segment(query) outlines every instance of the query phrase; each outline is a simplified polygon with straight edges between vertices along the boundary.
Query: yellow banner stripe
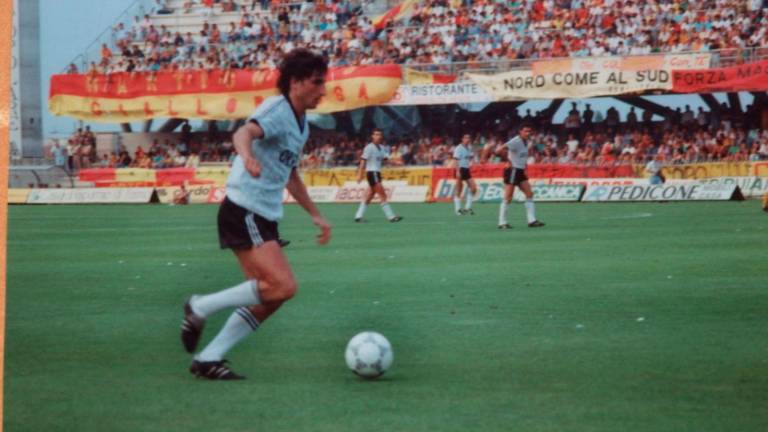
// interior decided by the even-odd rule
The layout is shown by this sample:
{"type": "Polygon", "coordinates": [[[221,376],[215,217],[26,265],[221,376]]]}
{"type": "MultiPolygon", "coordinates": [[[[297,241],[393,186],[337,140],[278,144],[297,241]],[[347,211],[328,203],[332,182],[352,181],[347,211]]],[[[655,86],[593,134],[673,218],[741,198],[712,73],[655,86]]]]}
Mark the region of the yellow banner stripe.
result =
{"type": "MultiPolygon", "coordinates": [[[[127,99],[101,98],[60,94],[49,97],[49,111],[55,115],[65,115],[92,122],[126,122],[156,118],[192,118],[214,120],[238,119],[248,117],[265,98],[277,94],[276,90],[265,91],[204,94],[199,93],[191,94],[160,96],[150,95],[127,99]]],[[[358,77],[338,80],[328,83],[326,96],[314,112],[329,113],[385,103],[393,97],[402,80],[398,78],[362,78],[358,77]]]]}

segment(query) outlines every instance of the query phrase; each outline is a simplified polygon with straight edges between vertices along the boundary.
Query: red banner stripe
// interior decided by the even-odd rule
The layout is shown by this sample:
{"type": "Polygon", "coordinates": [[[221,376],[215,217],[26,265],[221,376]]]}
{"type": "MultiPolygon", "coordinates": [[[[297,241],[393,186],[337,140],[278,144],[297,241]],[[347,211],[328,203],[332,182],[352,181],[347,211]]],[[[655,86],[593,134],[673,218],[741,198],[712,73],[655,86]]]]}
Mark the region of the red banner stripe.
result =
{"type": "Polygon", "coordinates": [[[158,183],[164,183],[179,184],[185,181],[190,181],[194,179],[196,171],[196,168],[168,168],[164,169],[160,169],[156,171],[156,179],[158,183]]]}
{"type": "Polygon", "coordinates": [[[94,182],[114,181],[116,178],[116,170],[113,168],[102,168],[98,169],[83,169],[79,171],[79,181],[94,182]]]}
{"type": "Polygon", "coordinates": [[[726,68],[717,68],[697,70],[678,70],[673,72],[673,92],[680,93],[752,91],[768,91],[768,60],[726,68]]]}
{"type": "MultiPolygon", "coordinates": [[[[52,75],[49,97],[60,95],[73,95],[100,98],[109,98],[130,99],[143,96],[159,96],[204,93],[208,94],[215,93],[250,92],[275,89],[278,76],[277,70],[254,70],[173,71],[152,73],[148,72],[134,73],[123,72],[111,74],[52,75]]],[[[341,80],[360,78],[402,78],[400,65],[389,64],[368,66],[330,68],[327,75],[327,86],[332,86],[341,80]]]]}

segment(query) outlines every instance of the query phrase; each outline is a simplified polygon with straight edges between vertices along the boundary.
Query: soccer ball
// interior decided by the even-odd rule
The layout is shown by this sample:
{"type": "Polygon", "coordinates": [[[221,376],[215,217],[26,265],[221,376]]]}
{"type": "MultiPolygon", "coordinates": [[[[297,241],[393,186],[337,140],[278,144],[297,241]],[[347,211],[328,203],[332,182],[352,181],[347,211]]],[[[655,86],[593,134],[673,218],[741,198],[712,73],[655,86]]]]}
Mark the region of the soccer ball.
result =
{"type": "Polygon", "coordinates": [[[393,353],[391,345],[385,337],[377,332],[365,331],[354,336],[349,342],[346,348],[345,355],[345,359],[348,367],[356,374],[361,377],[369,379],[376,379],[389,369],[393,361],[393,353]]]}

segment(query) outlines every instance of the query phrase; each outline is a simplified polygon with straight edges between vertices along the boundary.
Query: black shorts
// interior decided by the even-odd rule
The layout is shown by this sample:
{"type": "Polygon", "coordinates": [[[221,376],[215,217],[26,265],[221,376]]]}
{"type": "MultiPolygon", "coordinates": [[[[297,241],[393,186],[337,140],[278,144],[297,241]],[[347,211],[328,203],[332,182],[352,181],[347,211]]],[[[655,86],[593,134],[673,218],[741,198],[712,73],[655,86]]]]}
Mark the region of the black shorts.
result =
{"type": "Polygon", "coordinates": [[[472,179],[472,176],[469,168],[459,168],[459,180],[464,181],[472,179]]]}
{"type": "Polygon", "coordinates": [[[376,185],[377,184],[381,183],[381,176],[380,172],[374,171],[368,171],[367,174],[367,178],[368,184],[372,187],[376,185]]]}
{"type": "Polygon", "coordinates": [[[222,249],[249,249],[253,246],[259,246],[269,241],[273,241],[279,239],[278,223],[274,221],[270,221],[248,210],[237,205],[225,197],[220,206],[217,219],[220,244],[222,249]]]}
{"type": "Polygon", "coordinates": [[[515,186],[519,186],[523,182],[528,180],[527,176],[524,169],[517,169],[511,167],[505,168],[503,175],[503,184],[511,184],[515,186]]]}

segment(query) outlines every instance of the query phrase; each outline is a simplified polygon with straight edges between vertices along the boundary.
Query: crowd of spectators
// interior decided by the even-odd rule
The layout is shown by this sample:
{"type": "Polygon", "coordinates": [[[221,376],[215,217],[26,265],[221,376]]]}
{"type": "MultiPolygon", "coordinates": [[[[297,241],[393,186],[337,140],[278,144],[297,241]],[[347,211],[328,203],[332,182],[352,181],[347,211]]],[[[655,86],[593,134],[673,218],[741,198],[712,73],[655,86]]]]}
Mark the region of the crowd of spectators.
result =
{"type": "MultiPolygon", "coordinates": [[[[703,52],[719,50],[740,50],[768,46],[768,2],[761,0],[514,0],[508,1],[418,0],[408,19],[388,23],[384,29],[375,28],[371,18],[360,14],[362,0],[317,0],[286,4],[280,1],[254,1],[250,4],[228,0],[188,0],[177,10],[170,9],[165,1],[158,0],[158,6],[149,14],[134,17],[131,25],[118,24],[113,30],[112,43],[102,45],[100,61],[91,62],[91,69],[97,72],[152,71],[179,69],[254,68],[275,67],[283,53],[299,46],[307,46],[325,53],[334,66],[387,63],[414,64],[476,63],[504,60],[643,54],[671,52],[703,52]],[[166,14],[192,14],[201,14],[202,27],[195,32],[180,32],[155,23],[153,17],[166,14]],[[236,18],[224,24],[213,16],[230,11],[236,18]]],[[[71,64],[69,72],[76,73],[78,68],[71,64]]]]}
{"type": "Polygon", "coordinates": [[[659,1],[613,0],[515,0],[507,2],[464,1],[457,7],[446,1],[422,2],[409,23],[414,27],[396,27],[387,33],[395,51],[389,57],[396,62],[406,62],[416,56],[422,63],[463,62],[524,59],[618,55],[639,55],[663,52],[708,51],[766,46],[768,21],[760,1],[716,0],[693,1],[683,0],[659,1]]]}
{"type": "Polygon", "coordinates": [[[154,139],[146,149],[142,146],[138,146],[133,153],[129,152],[123,144],[118,151],[102,154],[100,159],[92,166],[102,168],[134,168],[159,169],[184,167],[189,168],[196,168],[203,162],[212,163],[231,164],[236,155],[231,140],[212,140],[204,137],[199,140],[195,139],[188,144],[185,140],[154,139]]]}
{"type": "MultiPolygon", "coordinates": [[[[655,120],[652,113],[647,109],[639,119],[633,107],[628,111],[623,122],[616,108],[609,108],[606,113],[594,112],[588,103],[580,112],[574,103],[562,125],[552,125],[551,120],[540,112],[534,114],[529,111],[522,117],[512,114],[500,119],[489,118],[485,121],[463,122],[454,135],[446,135],[443,128],[429,132],[427,124],[421,136],[390,140],[390,165],[451,165],[453,149],[462,133],[471,133],[477,155],[476,162],[480,162],[480,148],[501,145],[513,135],[520,124],[531,124],[536,129],[530,140],[529,163],[561,163],[594,164],[643,163],[653,158],[673,164],[710,161],[751,161],[768,159],[768,130],[761,118],[768,117],[768,113],[751,106],[746,113],[736,114],[725,105],[709,112],[700,108],[696,113],[689,107],[672,111],[662,120],[655,120]]],[[[306,167],[323,167],[355,165],[366,142],[364,137],[349,137],[343,134],[331,134],[325,137],[310,139],[301,162],[306,167]]]]}
{"type": "Polygon", "coordinates": [[[66,145],[62,145],[57,142],[51,148],[51,155],[56,166],[64,167],[70,171],[78,170],[82,168],[87,168],[97,161],[96,150],[96,139],[95,135],[91,130],[90,126],[85,126],[85,128],[78,128],[68,139],[66,145]]]}
{"type": "MultiPolygon", "coordinates": [[[[101,61],[91,63],[91,71],[102,72],[274,67],[283,53],[302,45],[325,52],[334,66],[393,62],[407,64],[479,63],[485,61],[722,50],[768,47],[768,0],[508,0],[417,0],[409,18],[377,29],[370,18],[359,13],[364,0],[319,0],[289,3],[283,0],[187,0],[170,4],[165,0],[156,0],[156,7],[143,17],[135,16],[131,25],[118,24],[113,30],[112,41],[101,46],[101,61]],[[202,26],[196,33],[176,31],[155,22],[157,15],[201,15],[202,26]],[[224,13],[236,18],[224,25],[213,17],[224,13]]],[[[536,125],[530,156],[530,163],[641,163],[653,158],[671,162],[766,160],[768,156],[768,130],[757,120],[763,113],[732,114],[727,107],[710,111],[676,110],[660,121],[646,110],[640,119],[633,108],[622,122],[616,109],[610,109],[604,115],[587,108],[580,112],[574,105],[562,126],[555,126],[543,115],[510,116],[494,123],[469,126],[463,132],[473,133],[476,148],[503,143],[516,125],[525,121],[536,125]]],[[[235,155],[229,138],[180,139],[176,142],[154,142],[145,150],[140,147],[130,155],[126,150],[97,156],[93,135],[87,128],[72,135],[66,148],[55,148],[71,169],[93,166],[159,168],[197,165],[201,162],[231,162],[235,155]]],[[[420,135],[390,141],[390,165],[449,165],[455,137],[425,128],[420,135]]],[[[300,162],[305,168],[356,165],[368,137],[327,132],[311,137],[300,162]]],[[[77,66],[71,65],[68,72],[77,73],[77,66]]]]}
{"type": "MultiPolygon", "coordinates": [[[[501,145],[513,135],[519,125],[528,124],[535,126],[529,145],[529,163],[598,164],[644,163],[652,159],[671,164],[699,162],[751,161],[768,160],[768,110],[759,111],[753,108],[742,114],[733,114],[726,105],[711,111],[678,108],[662,120],[656,120],[646,109],[640,119],[632,108],[622,121],[616,108],[610,108],[604,113],[593,111],[588,103],[582,111],[572,106],[563,124],[554,125],[541,112],[533,113],[529,111],[522,118],[513,113],[502,118],[471,123],[463,121],[453,134],[446,134],[444,127],[431,129],[425,124],[416,135],[386,138],[389,155],[388,166],[451,166],[455,162],[451,157],[454,147],[463,133],[472,133],[475,162],[481,162],[481,149],[501,145]]],[[[231,164],[236,155],[229,133],[214,131],[190,133],[191,127],[185,123],[184,131],[173,138],[155,139],[147,146],[140,146],[130,153],[122,145],[119,151],[96,155],[94,135],[88,126],[75,132],[64,148],[56,144],[51,150],[57,165],[67,165],[70,170],[93,167],[116,168],[153,168],[196,167],[201,163],[231,164]]],[[[316,129],[310,136],[300,160],[302,169],[357,165],[368,140],[366,133],[351,134],[316,129]]]]}

